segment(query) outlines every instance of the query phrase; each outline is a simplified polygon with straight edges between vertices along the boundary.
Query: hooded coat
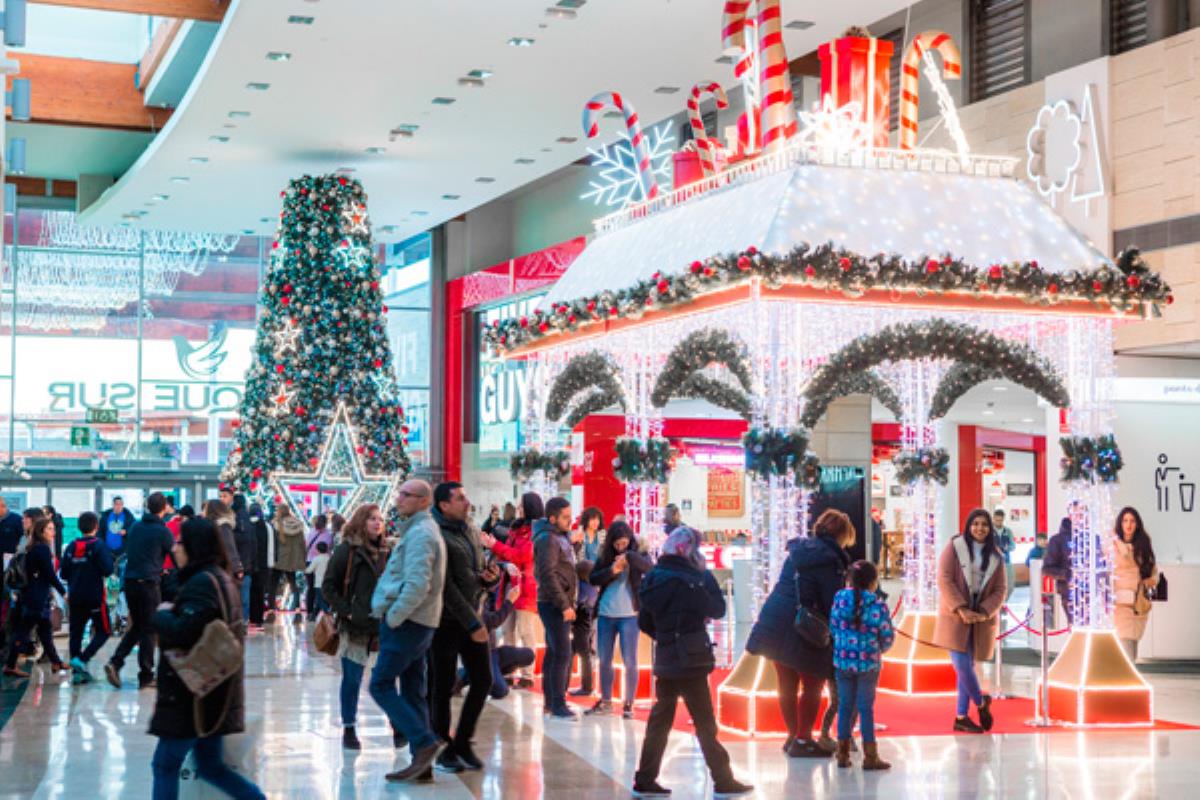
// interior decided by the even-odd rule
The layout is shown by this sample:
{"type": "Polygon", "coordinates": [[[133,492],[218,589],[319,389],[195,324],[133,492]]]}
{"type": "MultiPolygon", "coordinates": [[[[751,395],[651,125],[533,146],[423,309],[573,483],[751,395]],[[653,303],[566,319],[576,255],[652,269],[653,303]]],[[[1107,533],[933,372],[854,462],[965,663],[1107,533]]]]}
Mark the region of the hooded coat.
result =
{"type": "Polygon", "coordinates": [[[707,639],[706,620],[723,617],[726,612],[725,599],[712,574],[706,570],[699,569],[682,556],[665,554],[645,577],[640,586],[638,624],[640,629],[656,641],[653,670],[655,677],[673,679],[707,676],[712,671],[714,664],[711,642],[707,639]]]}
{"type": "Polygon", "coordinates": [[[218,531],[230,562],[231,575],[234,576],[243,571],[243,567],[235,533],[237,526],[237,518],[234,512],[225,507],[216,518],[212,518],[211,521],[218,531]]]}
{"type": "Polygon", "coordinates": [[[518,610],[537,612],[537,583],[534,567],[534,550],[531,524],[523,519],[508,530],[506,541],[497,540],[491,549],[498,559],[514,564],[521,572],[520,585],[520,593],[514,606],[518,610]]]}
{"type": "Polygon", "coordinates": [[[833,647],[817,648],[802,638],[793,627],[797,609],[800,604],[829,620],[836,593],[845,586],[846,571],[850,563],[849,554],[829,537],[795,538],[788,545],[788,556],[780,575],[751,631],[746,647],[747,652],[768,658],[803,674],[831,677],[833,673],[833,647]]]}
{"type": "Polygon", "coordinates": [[[276,569],[285,572],[300,572],[305,570],[307,549],[304,535],[305,531],[304,525],[296,516],[289,515],[285,517],[277,515],[273,523],[275,534],[275,562],[272,566],[276,569]]]}

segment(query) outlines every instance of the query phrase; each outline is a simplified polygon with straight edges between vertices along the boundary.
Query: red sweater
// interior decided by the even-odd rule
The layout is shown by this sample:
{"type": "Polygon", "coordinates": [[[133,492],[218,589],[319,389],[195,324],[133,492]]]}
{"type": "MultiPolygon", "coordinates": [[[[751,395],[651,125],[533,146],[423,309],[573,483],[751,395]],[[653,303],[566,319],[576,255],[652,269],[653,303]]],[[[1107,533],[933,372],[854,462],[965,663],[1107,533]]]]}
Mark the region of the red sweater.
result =
{"type": "Polygon", "coordinates": [[[491,549],[498,559],[514,564],[521,572],[520,586],[521,591],[514,605],[514,609],[537,612],[537,586],[534,573],[532,531],[529,523],[525,522],[518,527],[511,528],[506,542],[496,541],[491,549]]]}

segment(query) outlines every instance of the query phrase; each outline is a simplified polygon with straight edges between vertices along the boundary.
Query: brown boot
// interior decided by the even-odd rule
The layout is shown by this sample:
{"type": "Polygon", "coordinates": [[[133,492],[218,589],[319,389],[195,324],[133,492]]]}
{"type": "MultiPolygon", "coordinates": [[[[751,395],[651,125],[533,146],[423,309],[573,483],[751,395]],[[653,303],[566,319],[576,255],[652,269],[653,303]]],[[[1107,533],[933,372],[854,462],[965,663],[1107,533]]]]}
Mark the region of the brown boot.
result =
{"type": "Polygon", "coordinates": [[[863,743],[864,758],[862,766],[863,770],[883,770],[890,769],[892,765],[888,762],[884,761],[879,757],[877,742],[864,742],[863,743]]]}
{"type": "Polygon", "coordinates": [[[838,739],[836,757],[838,767],[843,768],[848,768],[852,766],[850,752],[852,739],[838,739]]]}

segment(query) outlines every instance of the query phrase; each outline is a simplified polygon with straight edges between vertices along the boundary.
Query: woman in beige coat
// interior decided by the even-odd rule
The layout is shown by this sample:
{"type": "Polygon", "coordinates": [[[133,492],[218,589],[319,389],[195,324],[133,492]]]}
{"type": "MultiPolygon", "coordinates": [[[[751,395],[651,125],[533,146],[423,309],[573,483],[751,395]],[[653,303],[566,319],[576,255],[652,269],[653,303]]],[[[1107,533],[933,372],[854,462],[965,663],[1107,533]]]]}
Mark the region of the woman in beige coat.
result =
{"type": "Polygon", "coordinates": [[[1003,560],[990,514],[982,509],[974,509],[968,516],[963,534],[952,539],[940,555],[937,580],[939,605],[933,640],[934,644],[949,650],[957,678],[957,706],[953,730],[980,734],[992,728],[993,718],[990,710],[991,696],[982,693],[975,669],[975,661],[986,661],[993,656],[1001,609],[1006,595],[1006,580],[1003,560]],[[969,705],[973,701],[978,709],[979,724],[969,717],[969,705]]]}
{"type": "Polygon", "coordinates": [[[1118,514],[1114,533],[1115,537],[1113,574],[1114,618],[1117,636],[1131,661],[1136,661],[1138,643],[1143,636],[1152,606],[1151,593],[1158,586],[1159,574],[1150,538],[1144,527],[1140,514],[1133,507],[1126,507],[1118,514]]]}
{"type": "MultiPolygon", "coordinates": [[[[291,590],[291,594],[288,602],[290,610],[299,606],[299,595],[297,581],[297,573],[305,572],[306,564],[305,526],[303,522],[293,514],[287,503],[281,500],[277,505],[273,523],[275,535],[275,561],[273,567],[269,606],[273,616],[275,604],[274,597],[281,578],[286,580],[291,590]]],[[[297,615],[294,621],[299,622],[303,616],[297,615]]]]}

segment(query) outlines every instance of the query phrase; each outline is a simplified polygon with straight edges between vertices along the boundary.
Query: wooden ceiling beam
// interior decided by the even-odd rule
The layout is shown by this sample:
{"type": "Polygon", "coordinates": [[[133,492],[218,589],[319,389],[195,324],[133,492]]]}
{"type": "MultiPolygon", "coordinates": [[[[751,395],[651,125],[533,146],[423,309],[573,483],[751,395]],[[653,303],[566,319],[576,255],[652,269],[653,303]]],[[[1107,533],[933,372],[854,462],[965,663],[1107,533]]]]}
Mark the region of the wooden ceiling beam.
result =
{"type": "Polygon", "coordinates": [[[126,130],[157,131],[166,123],[172,113],[170,109],[148,108],[136,84],[137,64],[124,64],[21,53],[17,57],[21,68],[15,77],[29,78],[31,93],[31,122],[126,130]]]}
{"type": "Polygon", "coordinates": [[[83,9],[98,10],[213,22],[221,22],[229,6],[229,0],[28,0],[32,3],[83,9]]]}

